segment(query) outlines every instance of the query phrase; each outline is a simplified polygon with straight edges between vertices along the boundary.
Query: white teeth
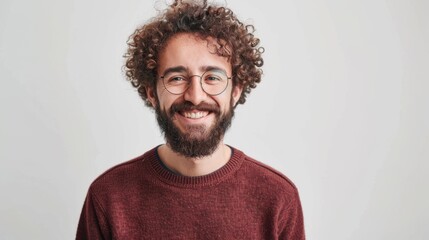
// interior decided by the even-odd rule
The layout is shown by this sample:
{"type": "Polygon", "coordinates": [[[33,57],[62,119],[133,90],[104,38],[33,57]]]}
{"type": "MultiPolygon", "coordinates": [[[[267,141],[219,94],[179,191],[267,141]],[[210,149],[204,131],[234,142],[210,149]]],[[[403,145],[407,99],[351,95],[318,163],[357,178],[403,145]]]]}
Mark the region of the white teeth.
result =
{"type": "Polygon", "coordinates": [[[209,113],[207,112],[185,112],[184,115],[186,118],[196,119],[204,117],[209,113]]]}

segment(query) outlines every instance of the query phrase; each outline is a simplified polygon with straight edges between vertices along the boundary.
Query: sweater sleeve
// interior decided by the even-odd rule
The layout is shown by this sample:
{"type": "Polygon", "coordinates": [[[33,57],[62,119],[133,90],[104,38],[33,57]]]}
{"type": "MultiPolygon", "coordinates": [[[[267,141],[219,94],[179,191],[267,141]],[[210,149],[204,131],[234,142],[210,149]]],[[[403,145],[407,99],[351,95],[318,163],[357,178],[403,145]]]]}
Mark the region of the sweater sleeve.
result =
{"type": "Polygon", "coordinates": [[[281,224],[279,231],[279,239],[286,240],[305,240],[305,235],[302,208],[299,197],[298,193],[296,190],[294,197],[290,202],[283,212],[280,217],[282,219],[281,224]]]}
{"type": "Polygon", "coordinates": [[[90,190],[87,195],[84,204],[81,214],[76,235],[76,240],[84,240],[88,239],[92,240],[99,239],[111,239],[111,235],[108,223],[105,216],[103,209],[99,203],[95,195],[90,190]]]}

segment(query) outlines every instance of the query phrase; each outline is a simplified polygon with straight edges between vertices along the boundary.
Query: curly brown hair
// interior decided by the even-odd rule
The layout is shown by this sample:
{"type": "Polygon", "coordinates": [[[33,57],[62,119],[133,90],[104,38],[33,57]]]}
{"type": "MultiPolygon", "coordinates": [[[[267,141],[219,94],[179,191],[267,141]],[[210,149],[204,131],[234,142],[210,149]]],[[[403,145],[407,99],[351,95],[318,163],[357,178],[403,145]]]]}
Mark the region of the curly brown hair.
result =
{"type": "Polygon", "coordinates": [[[206,0],[197,2],[193,1],[186,1],[176,0],[164,12],[136,30],[129,38],[128,43],[128,49],[124,57],[126,58],[125,69],[126,77],[138,91],[139,95],[145,101],[146,105],[151,106],[147,98],[146,88],[156,89],[157,71],[159,54],[173,35],[180,33],[193,33],[202,39],[206,39],[211,37],[217,40],[218,45],[216,54],[227,57],[232,66],[233,86],[240,85],[244,87],[238,103],[243,104],[247,95],[261,80],[263,60],[261,55],[265,51],[259,44],[260,40],[253,35],[254,31],[253,25],[246,25],[239,21],[233,12],[229,9],[225,7],[213,5],[209,5],[206,0]]]}

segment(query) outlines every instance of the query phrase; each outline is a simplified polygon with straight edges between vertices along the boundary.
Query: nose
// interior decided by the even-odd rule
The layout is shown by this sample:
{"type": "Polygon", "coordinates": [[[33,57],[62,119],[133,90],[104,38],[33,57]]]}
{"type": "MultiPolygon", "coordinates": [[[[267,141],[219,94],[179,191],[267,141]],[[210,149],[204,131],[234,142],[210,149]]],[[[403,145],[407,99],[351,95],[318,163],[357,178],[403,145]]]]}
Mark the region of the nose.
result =
{"type": "Polygon", "coordinates": [[[184,99],[194,104],[195,105],[197,105],[204,101],[206,99],[207,95],[202,88],[200,81],[200,77],[193,75],[195,76],[191,76],[190,85],[184,94],[184,99]]]}

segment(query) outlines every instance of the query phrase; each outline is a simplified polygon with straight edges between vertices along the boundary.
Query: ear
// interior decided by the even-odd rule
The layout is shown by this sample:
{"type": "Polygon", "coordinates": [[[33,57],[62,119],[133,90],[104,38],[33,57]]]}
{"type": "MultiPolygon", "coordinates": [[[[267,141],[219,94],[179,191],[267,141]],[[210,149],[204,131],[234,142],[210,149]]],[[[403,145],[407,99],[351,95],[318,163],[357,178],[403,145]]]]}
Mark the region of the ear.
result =
{"type": "Polygon", "coordinates": [[[241,94],[243,90],[243,86],[241,85],[237,85],[233,87],[232,92],[233,106],[237,106],[236,105],[239,100],[241,96],[241,94]]]}
{"type": "Polygon", "coordinates": [[[151,104],[153,108],[156,108],[157,104],[156,95],[156,89],[154,89],[151,87],[146,87],[146,91],[147,99],[151,104]]]}

